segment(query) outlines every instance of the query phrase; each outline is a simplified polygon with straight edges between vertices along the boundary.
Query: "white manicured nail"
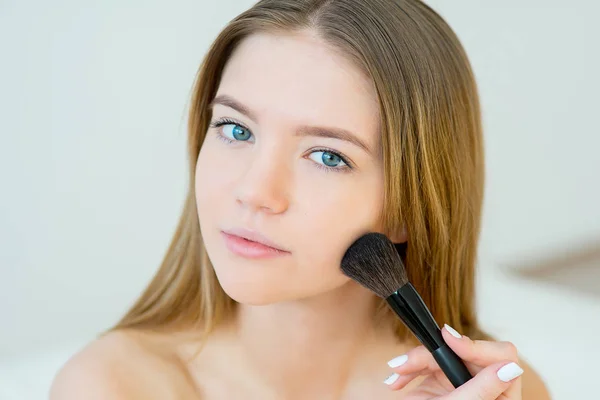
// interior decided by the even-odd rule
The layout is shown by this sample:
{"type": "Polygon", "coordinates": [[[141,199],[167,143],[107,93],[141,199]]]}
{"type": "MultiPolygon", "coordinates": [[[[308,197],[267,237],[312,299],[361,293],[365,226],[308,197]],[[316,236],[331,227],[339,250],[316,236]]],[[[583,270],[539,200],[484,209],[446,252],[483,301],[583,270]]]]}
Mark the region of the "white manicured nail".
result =
{"type": "Polygon", "coordinates": [[[518,377],[523,373],[523,369],[519,365],[514,362],[511,362],[498,370],[497,374],[500,380],[504,382],[508,382],[518,377]]]}
{"type": "Polygon", "coordinates": [[[388,360],[388,364],[391,368],[395,368],[398,367],[402,365],[408,360],[408,356],[406,354],[397,357],[389,361],[388,360]]]}
{"type": "Polygon", "coordinates": [[[385,384],[390,385],[394,383],[399,377],[399,374],[395,373],[394,373],[384,380],[384,382],[385,384]]]}
{"type": "Polygon", "coordinates": [[[444,326],[447,331],[453,336],[457,338],[461,338],[463,336],[454,329],[447,324],[444,325],[444,326]]]}

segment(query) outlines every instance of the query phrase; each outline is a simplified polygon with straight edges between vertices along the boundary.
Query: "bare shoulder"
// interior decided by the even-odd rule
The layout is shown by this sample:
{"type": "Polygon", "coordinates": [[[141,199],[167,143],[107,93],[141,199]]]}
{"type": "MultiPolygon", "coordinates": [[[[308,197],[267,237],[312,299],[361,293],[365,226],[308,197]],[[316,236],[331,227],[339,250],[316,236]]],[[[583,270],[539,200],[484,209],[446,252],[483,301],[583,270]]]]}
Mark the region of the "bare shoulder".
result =
{"type": "Polygon", "coordinates": [[[121,332],[111,332],[89,344],[69,359],[59,371],[53,381],[50,393],[50,400],[66,400],[80,398],[99,399],[103,398],[124,399],[132,397],[134,389],[130,379],[126,381],[122,372],[131,363],[130,356],[134,353],[136,358],[142,357],[133,344],[134,340],[125,333],[121,332]]]}
{"type": "Polygon", "coordinates": [[[167,399],[175,396],[173,389],[176,375],[175,368],[161,352],[157,350],[156,346],[141,335],[130,332],[116,331],[108,333],[89,344],[69,359],[59,371],[55,377],[50,391],[50,400],[65,400],[86,398],[92,400],[109,398],[114,400],[137,398],[151,399],[158,398],[167,399]],[[159,376],[161,379],[152,379],[159,376]]]}
{"type": "Polygon", "coordinates": [[[551,400],[549,392],[544,382],[537,372],[526,362],[520,359],[519,365],[523,368],[524,372],[522,376],[522,396],[523,400],[551,400]]]}

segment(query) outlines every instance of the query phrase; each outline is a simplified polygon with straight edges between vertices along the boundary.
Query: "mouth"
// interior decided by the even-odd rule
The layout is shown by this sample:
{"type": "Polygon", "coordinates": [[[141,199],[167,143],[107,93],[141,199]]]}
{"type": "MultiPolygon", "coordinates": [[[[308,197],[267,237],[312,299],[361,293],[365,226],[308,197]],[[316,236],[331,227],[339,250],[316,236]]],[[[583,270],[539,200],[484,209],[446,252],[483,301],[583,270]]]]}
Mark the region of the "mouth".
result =
{"type": "Polygon", "coordinates": [[[288,251],[267,237],[256,231],[249,230],[244,228],[233,228],[235,229],[224,230],[223,233],[231,236],[235,236],[246,240],[252,242],[258,243],[271,248],[282,251],[288,251]]]}
{"type": "Polygon", "coordinates": [[[221,231],[226,244],[229,249],[236,254],[250,258],[258,258],[290,254],[290,252],[280,245],[275,243],[265,236],[256,231],[252,231],[245,229],[231,229],[227,230],[221,231]]]}

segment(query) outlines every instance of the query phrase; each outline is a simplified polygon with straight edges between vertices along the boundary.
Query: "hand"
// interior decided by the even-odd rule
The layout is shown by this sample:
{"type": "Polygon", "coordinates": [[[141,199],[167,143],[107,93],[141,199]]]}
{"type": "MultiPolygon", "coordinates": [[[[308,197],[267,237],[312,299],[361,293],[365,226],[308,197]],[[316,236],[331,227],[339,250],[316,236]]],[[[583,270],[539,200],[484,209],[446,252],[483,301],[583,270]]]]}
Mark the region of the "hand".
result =
{"type": "Polygon", "coordinates": [[[461,335],[446,324],[442,331],[442,336],[450,348],[463,360],[473,376],[473,378],[461,386],[455,389],[436,363],[430,352],[423,346],[418,346],[407,353],[392,360],[388,363],[394,372],[385,382],[393,390],[403,389],[409,382],[422,375],[427,375],[419,386],[407,393],[406,400],[510,400],[521,400],[521,375],[524,371],[517,365],[518,357],[516,348],[511,342],[498,342],[478,340],[472,340],[466,336],[461,335]]]}

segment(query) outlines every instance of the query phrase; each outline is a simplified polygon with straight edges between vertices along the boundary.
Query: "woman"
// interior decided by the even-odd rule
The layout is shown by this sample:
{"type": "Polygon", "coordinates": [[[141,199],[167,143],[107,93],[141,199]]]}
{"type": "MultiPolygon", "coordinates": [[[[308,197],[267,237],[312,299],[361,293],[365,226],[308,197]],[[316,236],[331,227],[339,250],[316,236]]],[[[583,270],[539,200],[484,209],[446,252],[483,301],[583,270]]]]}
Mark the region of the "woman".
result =
{"type": "Polygon", "coordinates": [[[549,399],[541,379],[519,359],[512,343],[494,341],[479,329],[474,310],[474,272],[484,184],[483,146],[477,90],[467,57],[454,33],[436,13],[418,0],[263,0],[233,20],[213,43],[198,73],[189,119],[190,189],[176,234],[158,272],[138,301],[116,326],[71,359],[54,380],[52,399],[236,399],[549,399]],[[342,275],[339,264],[345,251],[356,238],[369,231],[383,232],[403,247],[408,274],[441,325],[445,340],[467,363],[475,378],[454,390],[432,359],[378,297],[342,275]]]}

